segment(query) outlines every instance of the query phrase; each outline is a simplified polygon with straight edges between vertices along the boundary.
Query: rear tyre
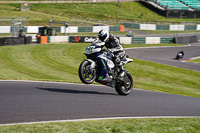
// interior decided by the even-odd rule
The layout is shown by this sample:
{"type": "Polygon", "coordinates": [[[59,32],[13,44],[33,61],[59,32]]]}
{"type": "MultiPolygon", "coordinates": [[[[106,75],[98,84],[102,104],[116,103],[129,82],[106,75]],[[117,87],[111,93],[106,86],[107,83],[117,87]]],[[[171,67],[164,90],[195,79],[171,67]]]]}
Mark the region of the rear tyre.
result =
{"type": "Polygon", "coordinates": [[[96,77],[96,73],[95,69],[91,69],[90,67],[91,63],[89,61],[85,60],[80,64],[79,69],[79,77],[82,82],[86,84],[89,84],[93,83],[96,77]]]}
{"type": "Polygon", "coordinates": [[[131,93],[132,91],[133,85],[133,81],[132,77],[130,73],[126,72],[124,76],[124,82],[117,82],[115,88],[116,92],[120,95],[124,95],[125,96],[131,93]]]}

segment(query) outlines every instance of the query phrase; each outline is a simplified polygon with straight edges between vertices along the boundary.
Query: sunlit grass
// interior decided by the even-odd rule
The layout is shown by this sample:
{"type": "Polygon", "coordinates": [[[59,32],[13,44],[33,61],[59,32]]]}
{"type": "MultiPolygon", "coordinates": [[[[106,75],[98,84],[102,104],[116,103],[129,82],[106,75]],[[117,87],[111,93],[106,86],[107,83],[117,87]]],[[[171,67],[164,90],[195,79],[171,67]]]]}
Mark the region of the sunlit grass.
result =
{"type": "Polygon", "coordinates": [[[199,58],[190,60],[186,62],[200,63],[200,56],[199,58]]]}
{"type": "MultiPolygon", "coordinates": [[[[0,52],[1,56],[0,61],[0,79],[30,80],[54,81],[61,82],[66,82],[81,83],[78,76],[78,69],[80,64],[85,58],[84,53],[85,48],[90,44],[70,43],[68,44],[56,44],[34,45],[8,46],[0,47],[0,52]]],[[[125,68],[129,70],[129,71],[133,77],[134,83],[134,88],[164,92],[175,94],[197,97],[200,97],[200,72],[198,72],[181,68],[169,66],[151,62],[134,59],[134,62],[126,65],[125,68]]],[[[134,45],[123,45],[125,47],[133,47],[134,45]]],[[[159,46],[157,45],[147,45],[150,46],[159,46]]],[[[136,45],[134,46],[144,46],[142,45],[136,45]]],[[[169,46],[171,44],[164,44],[169,46]]]]}
{"type": "Polygon", "coordinates": [[[148,118],[146,119],[136,119],[114,120],[106,120],[92,121],[70,122],[60,122],[56,123],[54,122],[50,123],[28,124],[24,124],[8,126],[0,126],[0,133],[10,132],[19,133],[25,132],[26,133],[31,133],[35,132],[40,133],[89,133],[151,133],[149,132],[158,133],[199,133],[200,129],[200,118],[148,118]]]}

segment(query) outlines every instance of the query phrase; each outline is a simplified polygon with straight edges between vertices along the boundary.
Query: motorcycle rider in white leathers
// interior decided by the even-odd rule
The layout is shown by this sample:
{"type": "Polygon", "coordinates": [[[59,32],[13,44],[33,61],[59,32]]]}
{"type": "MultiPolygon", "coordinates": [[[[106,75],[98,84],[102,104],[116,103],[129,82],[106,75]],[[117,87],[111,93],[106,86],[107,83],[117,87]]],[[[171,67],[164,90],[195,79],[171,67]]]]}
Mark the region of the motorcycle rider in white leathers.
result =
{"type": "MultiPolygon", "coordinates": [[[[113,61],[115,65],[119,65],[119,64],[121,60],[125,55],[125,52],[119,41],[114,35],[110,33],[106,30],[100,30],[98,34],[98,37],[100,41],[104,43],[104,45],[111,54],[112,52],[113,56],[112,61],[113,61]]],[[[112,79],[112,78],[109,74],[109,69],[108,71],[104,70],[102,70],[103,72],[101,73],[106,73],[106,77],[105,75],[102,81],[111,81],[112,79]]],[[[122,75],[123,77],[123,70],[121,70],[120,76],[118,78],[119,80],[123,80],[122,75]]],[[[97,57],[99,61],[102,60],[101,57],[102,56],[99,56],[97,57]]]]}

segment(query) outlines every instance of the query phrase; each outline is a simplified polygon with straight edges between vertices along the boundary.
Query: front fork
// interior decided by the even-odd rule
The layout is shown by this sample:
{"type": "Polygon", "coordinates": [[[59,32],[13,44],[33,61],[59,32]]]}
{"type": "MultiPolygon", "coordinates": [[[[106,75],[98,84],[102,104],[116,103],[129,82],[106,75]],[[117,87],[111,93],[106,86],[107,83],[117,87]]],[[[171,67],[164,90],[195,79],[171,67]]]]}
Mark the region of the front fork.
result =
{"type": "Polygon", "coordinates": [[[85,59],[91,63],[90,68],[91,70],[95,68],[96,66],[96,64],[93,60],[89,59],[85,59]]]}

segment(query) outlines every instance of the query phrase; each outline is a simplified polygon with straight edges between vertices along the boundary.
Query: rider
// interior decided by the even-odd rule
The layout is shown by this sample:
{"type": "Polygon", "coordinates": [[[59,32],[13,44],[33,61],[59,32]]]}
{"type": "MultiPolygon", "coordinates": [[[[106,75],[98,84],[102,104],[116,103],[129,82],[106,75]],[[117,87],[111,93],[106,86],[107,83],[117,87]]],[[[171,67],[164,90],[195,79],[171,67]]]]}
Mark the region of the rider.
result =
{"type": "MultiPolygon", "coordinates": [[[[112,62],[113,61],[115,65],[119,65],[119,64],[121,60],[125,55],[125,52],[119,41],[114,35],[110,33],[106,30],[100,30],[98,34],[99,39],[100,41],[105,43],[104,45],[110,53],[113,53],[114,57],[112,58],[112,62]]],[[[109,75],[109,71],[104,70],[106,69],[102,69],[104,74],[105,73],[106,73],[106,77],[101,80],[103,81],[109,81],[113,78],[109,75]]],[[[123,71],[122,71],[119,77],[120,80],[123,80],[122,75],[123,77],[123,71]]],[[[98,56],[99,60],[102,60],[102,56],[98,56]]],[[[107,69],[109,70],[109,68],[107,69]]]]}

